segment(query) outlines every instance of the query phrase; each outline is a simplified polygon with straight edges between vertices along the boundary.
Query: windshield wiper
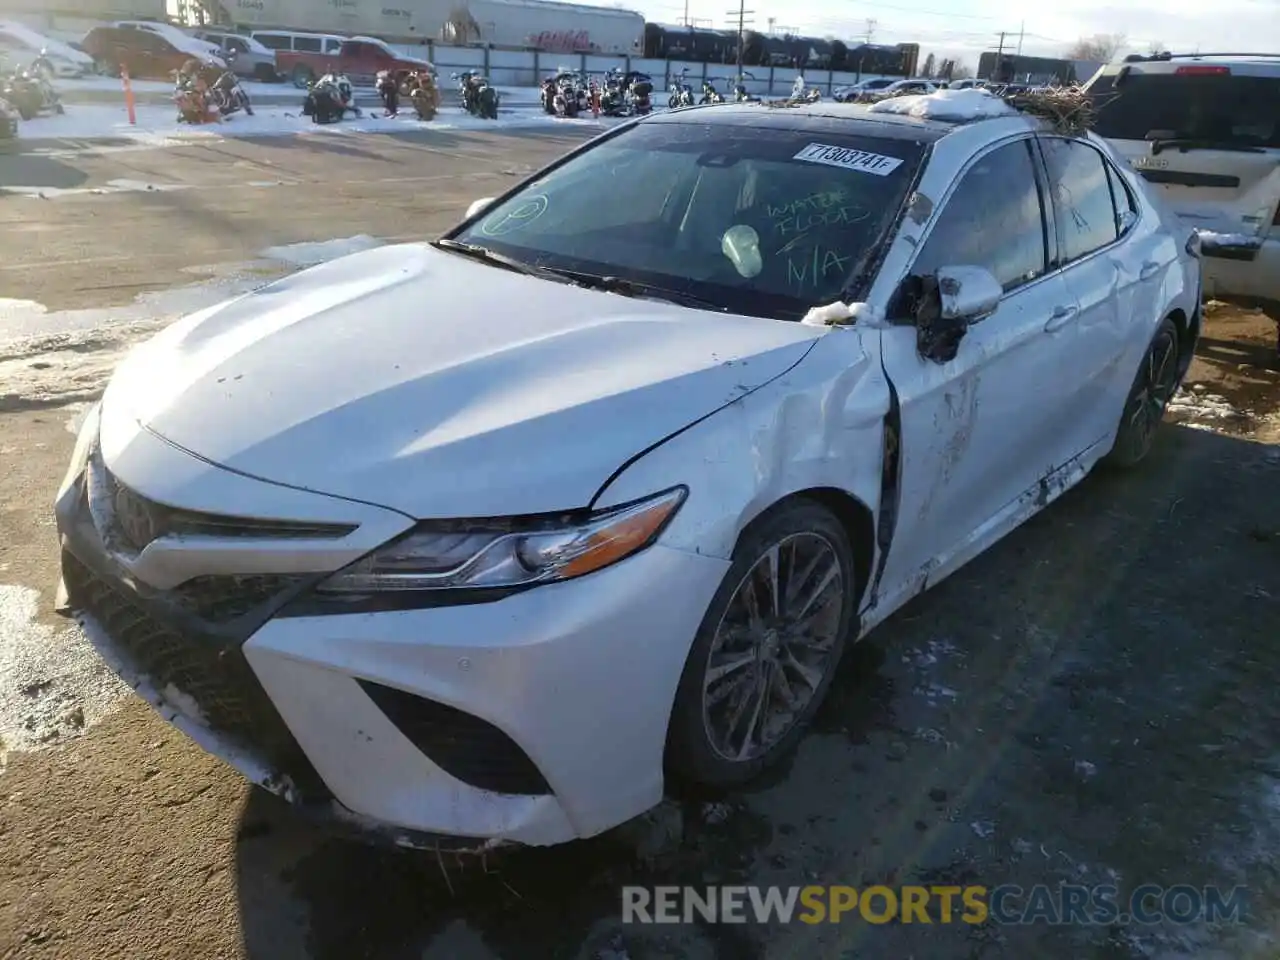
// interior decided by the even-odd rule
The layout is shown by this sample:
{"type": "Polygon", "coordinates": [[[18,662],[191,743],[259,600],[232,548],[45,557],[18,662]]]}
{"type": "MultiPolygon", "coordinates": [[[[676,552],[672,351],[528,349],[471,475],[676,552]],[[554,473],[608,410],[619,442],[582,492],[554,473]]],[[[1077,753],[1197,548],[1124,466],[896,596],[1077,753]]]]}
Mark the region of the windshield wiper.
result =
{"type": "Polygon", "coordinates": [[[432,246],[491,263],[531,276],[563,283],[570,282],[562,273],[517,259],[483,246],[449,239],[431,241],[432,246]]]}
{"type": "Polygon", "coordinates": [[[648,297],[669,301],[680,305],[717,312],[727,312],[728,308],[722,304],[683,291],[635,280],[614,276],[602,276],[584,272],[565,270],[556,270],[556,272],[581,286],[630,297],[648,297]]]}
{"type": "Polygon", "coordinates": [[[1170,138],[1151,138],[1151,153],[1154,157],[1167,148],[1179,148],[1183,150],[1207,149],[1251,153],[1266,153],[1265,148],[1258,146],[1229,141],[1222,141],[1199,138],[1185,138],[1174,137],[1170,138]]]}

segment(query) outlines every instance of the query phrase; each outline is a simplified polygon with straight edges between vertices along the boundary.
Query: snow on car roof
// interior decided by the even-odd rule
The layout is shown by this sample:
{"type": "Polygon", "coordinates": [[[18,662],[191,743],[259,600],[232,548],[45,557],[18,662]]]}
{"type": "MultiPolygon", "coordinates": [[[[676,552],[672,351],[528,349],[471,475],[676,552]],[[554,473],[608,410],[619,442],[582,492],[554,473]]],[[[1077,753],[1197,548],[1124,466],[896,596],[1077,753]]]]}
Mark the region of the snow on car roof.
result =
{"type": "Polygon", "coordinates": [[[1000,98],[982,89],[942,90],[928,94],[897,97],[880,101],[867,108],[870,113],[903,115],[925,120],[933,120],[952,123],[1018,115],[1018,110],[1000,98]]]}
{"type": "Polygon", "coordinates": [[[93,58],[82,52],[55,38],[49,37],[31,29],[20,23],[8,20],[0,20],[0,30],[38,50],[45,49],[50,53],[76,62],[91,63],[93,58]]]}

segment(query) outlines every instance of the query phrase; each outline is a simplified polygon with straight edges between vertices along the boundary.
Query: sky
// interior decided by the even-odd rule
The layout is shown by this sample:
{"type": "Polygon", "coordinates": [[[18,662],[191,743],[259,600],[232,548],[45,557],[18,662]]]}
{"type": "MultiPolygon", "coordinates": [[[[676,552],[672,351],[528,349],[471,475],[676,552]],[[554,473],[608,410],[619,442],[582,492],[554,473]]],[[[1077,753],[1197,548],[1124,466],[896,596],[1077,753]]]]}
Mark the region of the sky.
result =
{"type": "MultiPolygon", "coordinates": [[[[1006,0],[763,0],[746,0],[747,20],[751,28],[766,31],[773,17],[775,32],[789,27],[801,34],[865,40],[870,25],[872,43],[920,42],[923,57],[931,52],[940,58],[956,57],[975,68],[979,52],[996,49],[1001,31],[1006,31],[1005,46],[1016,53],[1020,34],[1023,54],[1060,57],[1078,38],[1101,34],[1125,34],[1127,41],[1126,53],[1147,53],[1152,45],[1175,52],[1280,52],[1280,0],[1100,0],[1086,0],[1078,4],[1011,3],[1006,0]]],[[[736,26],[736,0],[688,0],[688,16],[699,26],[722,28],[736,26]]],[[[686,13],[685,0],[636,0],[625,5],[644,14],[648,21],[679,23],[686,13]]]]}

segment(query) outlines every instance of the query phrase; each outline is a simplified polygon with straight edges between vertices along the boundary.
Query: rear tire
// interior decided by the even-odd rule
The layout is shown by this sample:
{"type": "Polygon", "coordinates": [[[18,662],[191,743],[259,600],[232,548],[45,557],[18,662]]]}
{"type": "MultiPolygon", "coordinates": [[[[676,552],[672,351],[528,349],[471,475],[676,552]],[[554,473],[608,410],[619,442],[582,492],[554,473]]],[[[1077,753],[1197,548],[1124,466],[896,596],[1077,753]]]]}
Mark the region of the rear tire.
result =
{"type": "Polygon", "coordinates": [[[857,585],[853,552],[844,526],[827,508],[808,499],[797,499],[776,507],[748,527],[734,552],[732,564],[710,604],[696,634],[679,683],[668,730],[666,762],[669,773],[682,782],[709,787],[724,787],[747,782],[792,753],[825,697],[855,620],[857,585]]]}
{"type": "Polygon", "coordinates": [[[1121,469],[1133,468],[1146,458],[1153,444],[1154,436],[1177,386],[1179,373],[1178,328],[1172,319],[1166,317],[1159,326],[1141,362],[1123,410],[1114,445],[1104,461],[1109,465],[1121,469]]]}

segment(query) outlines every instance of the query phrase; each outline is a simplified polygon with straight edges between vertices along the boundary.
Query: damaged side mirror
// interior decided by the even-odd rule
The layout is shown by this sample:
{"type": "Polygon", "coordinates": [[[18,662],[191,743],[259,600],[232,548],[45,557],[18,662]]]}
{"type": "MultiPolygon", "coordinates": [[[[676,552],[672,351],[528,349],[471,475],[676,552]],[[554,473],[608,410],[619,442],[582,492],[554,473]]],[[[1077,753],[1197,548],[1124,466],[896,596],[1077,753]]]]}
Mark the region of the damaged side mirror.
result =
{"type": "Polygon", "coordinates": [[[953,359],[969,326],[991,315],[998,307],[1003,294],[1002,286],[990,271],[982,267],[969,265],[940,267],[933,276],[919,278],[920,289],[916,299],[915,321],[918,350],[921,356],[938,363],[946,363],[953,359]]]}

